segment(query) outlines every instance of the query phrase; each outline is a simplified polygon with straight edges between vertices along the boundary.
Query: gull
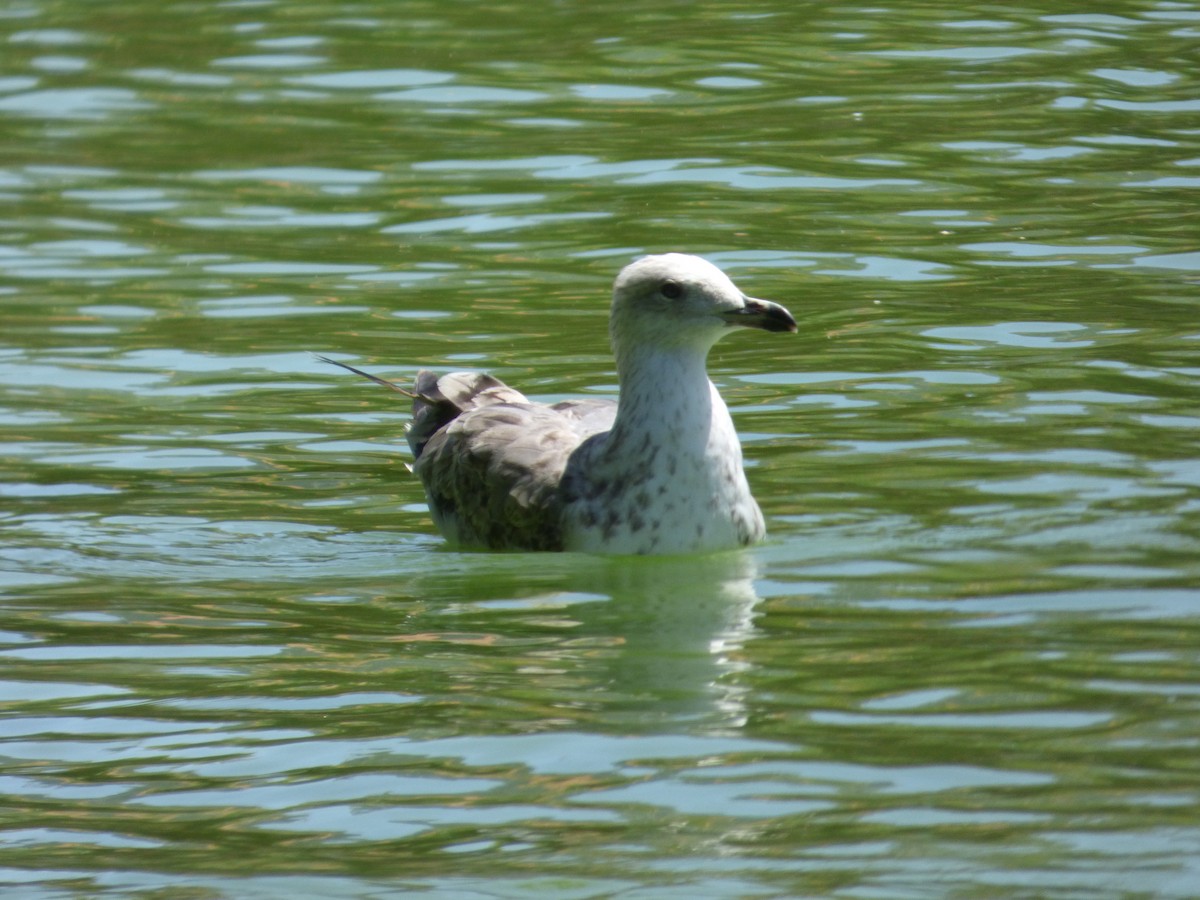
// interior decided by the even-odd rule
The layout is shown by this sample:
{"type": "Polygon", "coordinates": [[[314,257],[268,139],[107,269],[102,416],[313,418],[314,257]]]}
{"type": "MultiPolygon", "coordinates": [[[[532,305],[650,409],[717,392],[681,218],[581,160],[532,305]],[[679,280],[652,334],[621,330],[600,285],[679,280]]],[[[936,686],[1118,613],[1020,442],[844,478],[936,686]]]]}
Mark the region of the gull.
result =
{"type": "Polygon", "coordinates": [[[423,484],[433,522],[451,545],[464,549],[551,551],[660,555],[715,552],[752,544],[765,537],[765,521],[746,480],[740,443],[726,405],[707,374],[706,361],[711,346],[736,327],[795,333],[796,321],[781,304],[744,295],[717,266],[695,255],[671,253],[643,257],[624,268],[615,279],[609,325],[619,382],[618,400],[577,399],[548,404],[534,402],[486,372],[418,373],[411,391],[339,362],[322,358],[413,398],[413,416],[406,435],[415,460],[410,467],[423,484]]]}

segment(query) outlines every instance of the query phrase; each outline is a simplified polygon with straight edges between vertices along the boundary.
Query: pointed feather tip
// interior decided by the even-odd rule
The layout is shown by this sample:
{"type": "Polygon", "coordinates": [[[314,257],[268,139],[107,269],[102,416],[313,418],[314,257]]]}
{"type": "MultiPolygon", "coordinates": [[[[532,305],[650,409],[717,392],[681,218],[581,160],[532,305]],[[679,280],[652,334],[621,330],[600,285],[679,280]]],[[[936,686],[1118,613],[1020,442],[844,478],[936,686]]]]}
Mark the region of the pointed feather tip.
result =
{"type": "Polygon", "coordinates": [[[321,362],[340,367],[373,382],[412,399],[419,399],[419,395],[399,386],[392,382],[359,369],[347,364],[322,355],[314,353],[315,358],[321,362]]]}

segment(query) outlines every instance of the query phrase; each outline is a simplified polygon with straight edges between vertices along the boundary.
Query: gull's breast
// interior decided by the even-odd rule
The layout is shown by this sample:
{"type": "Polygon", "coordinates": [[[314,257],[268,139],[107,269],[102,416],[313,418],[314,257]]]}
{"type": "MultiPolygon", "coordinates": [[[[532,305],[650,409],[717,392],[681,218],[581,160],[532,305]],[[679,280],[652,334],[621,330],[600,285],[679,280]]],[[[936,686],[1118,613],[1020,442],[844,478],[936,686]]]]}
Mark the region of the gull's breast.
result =
{"type": "Polygon", "coordinates": [[[704,442],[688,441],[660,421],[658,430],[649,425],[640,439],[626,441],[615,456],[604,445],[607,434],[579,448],[562,483],[564,549],[613,554],[680,554],[730,549],[759,541],[765,533],[764,520],[743,473],[740,444],[722,403],[704,442]]]}

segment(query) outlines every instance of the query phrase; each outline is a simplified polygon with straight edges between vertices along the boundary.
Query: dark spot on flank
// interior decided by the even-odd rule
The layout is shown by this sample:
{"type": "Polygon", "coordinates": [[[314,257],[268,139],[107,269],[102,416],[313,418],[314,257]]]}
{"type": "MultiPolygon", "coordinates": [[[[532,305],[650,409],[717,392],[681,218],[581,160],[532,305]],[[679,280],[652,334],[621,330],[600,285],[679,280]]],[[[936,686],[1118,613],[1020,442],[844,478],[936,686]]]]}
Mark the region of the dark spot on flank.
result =
{"type": "Polygon", "coordinates": [[[743,516],[737,516],[734,522],[739,543],[744,546],[752,543],[754,538],[753,534],[753,530],[749,521],[743,516]]]}
{"type": "Polygon", "coordinates": [[[603,535],[606,540],[612,538],[616,530],[618,523],[618,517],[615,511],[610,511],[606,514],[603,526],[603,535]]]}

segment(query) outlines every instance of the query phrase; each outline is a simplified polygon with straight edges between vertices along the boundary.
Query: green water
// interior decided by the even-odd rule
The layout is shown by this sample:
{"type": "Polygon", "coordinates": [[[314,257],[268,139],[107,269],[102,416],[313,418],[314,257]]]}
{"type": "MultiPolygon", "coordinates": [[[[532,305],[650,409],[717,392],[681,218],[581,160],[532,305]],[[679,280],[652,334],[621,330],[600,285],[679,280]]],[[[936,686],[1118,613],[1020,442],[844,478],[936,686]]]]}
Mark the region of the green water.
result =
{"type": "Polygon", "coordinates": [[[1200,883],[1200,601],[1200,4],[1120,1],[1095,12],[1070,4],[242,2],[14,2],[0,6],[0,881],[6,897],[439,897],[443,898],[1192,897],[1200,883]],[[772,539],[748,552],[692,560],[613,560],[572,555],[460,554],[443,549],[405,465],[404,402],[314,359],[327,353],[403,381],[418,368],[487,368],[542,400],[616,390],[604,329],[610,279],[633,256],[665,249],[703,253],[750,293],[784,302],[802,323],[799,335],[735,334],[715,349],[710,367],[735,416],[772,539]]]}

